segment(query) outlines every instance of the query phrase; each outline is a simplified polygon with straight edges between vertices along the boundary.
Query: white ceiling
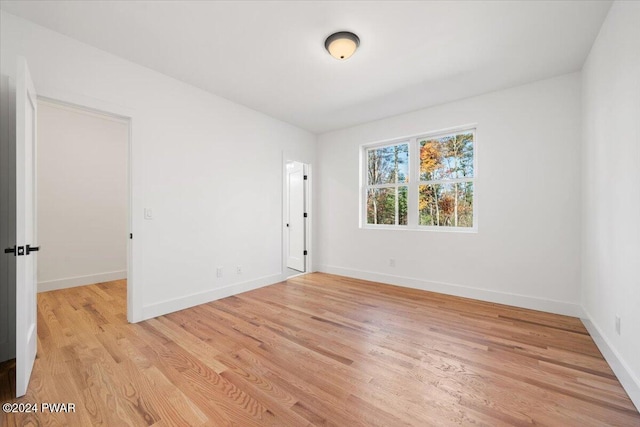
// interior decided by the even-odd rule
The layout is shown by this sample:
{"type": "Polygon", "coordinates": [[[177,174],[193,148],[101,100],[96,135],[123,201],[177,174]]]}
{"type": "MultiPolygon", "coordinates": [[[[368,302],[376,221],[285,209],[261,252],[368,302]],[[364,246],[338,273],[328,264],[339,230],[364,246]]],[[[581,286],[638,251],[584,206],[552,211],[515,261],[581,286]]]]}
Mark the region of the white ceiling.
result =
{"type": "Polygon", "coordinates": [[[316,133],[337,129],[581,69],[586,57],[610,6],[611,1],[521,1],[406,2],[400,1],[353,2],[289,1],[275,2],[135,1],[1,1],[3,10],[160,72],[316,133]],[[322,46],[327,35],[340,30],[357,32],[361,40],[360,50],[347,61],[339,62],[328,55],[322,46]]]}

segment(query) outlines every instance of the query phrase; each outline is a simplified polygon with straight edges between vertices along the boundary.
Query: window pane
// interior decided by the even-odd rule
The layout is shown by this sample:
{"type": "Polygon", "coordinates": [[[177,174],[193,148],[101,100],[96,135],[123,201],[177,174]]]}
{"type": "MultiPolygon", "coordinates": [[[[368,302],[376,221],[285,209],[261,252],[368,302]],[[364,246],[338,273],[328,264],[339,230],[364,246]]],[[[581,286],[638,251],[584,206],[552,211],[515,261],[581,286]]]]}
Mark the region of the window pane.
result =
{"type": "Polygon", "coordinates": [[[408,192],[408,186],[402,186],[398,188],[398,208],[399,222],[398,220],[399,225],[408,225],[408,213],[407,215],[408,210],[407,206],[408,192]]]}
{"type": "Polygon", "coordinates": [[[419,224],[427,226],[473,227],[473,182],[460,182],[462,183],[419,185],[419,224]]]}
{"type": "Polygon", "coordinates": [[[469,132],[437,138],[420,140],[420,179],[425,181],[473,177],[473,133],[469,132]]]}
{"type": "Polygon", "coordinates": [[[395,193],[395,188],[381,188],[379,189],[372,189],[368,190],[367,205],[367,224],[395,224],[395,204],[396,200],[395,193]]]}
{"type": "Polygon", "coordinates": [[[368,184],[380,184],[403,183],[408,182],[408,143],[401,144],[369,149],[367,150],[368,170],[368,184]]]}

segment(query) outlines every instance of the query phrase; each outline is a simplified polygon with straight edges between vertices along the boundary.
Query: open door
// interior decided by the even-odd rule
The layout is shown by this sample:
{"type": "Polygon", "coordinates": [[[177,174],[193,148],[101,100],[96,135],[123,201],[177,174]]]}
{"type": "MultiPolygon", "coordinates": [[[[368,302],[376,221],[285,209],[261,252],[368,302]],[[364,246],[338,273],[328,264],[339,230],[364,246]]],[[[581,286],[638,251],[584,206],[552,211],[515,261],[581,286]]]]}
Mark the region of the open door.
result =
{"type": "Polygon", "coordinates": [[[286,178],[287,200],[286,206],[287,248],[287,267],[301,272],[305,272],[305,258],[306,254],[305,239],[305,220],[306,216],[305,205],[305,176],[304,165],[299,162],[288,162],[286,169],[286,178]]]}
{"type": "Polygon", "coordinates": [[[25,395],[36,356],[37,336],[37,270],[36,195],[36,135],[37,101],[35,89],[25,59],[19,57],[16,81],[16,244],[14,248],[16,260],[16,397],[25,395]]]}

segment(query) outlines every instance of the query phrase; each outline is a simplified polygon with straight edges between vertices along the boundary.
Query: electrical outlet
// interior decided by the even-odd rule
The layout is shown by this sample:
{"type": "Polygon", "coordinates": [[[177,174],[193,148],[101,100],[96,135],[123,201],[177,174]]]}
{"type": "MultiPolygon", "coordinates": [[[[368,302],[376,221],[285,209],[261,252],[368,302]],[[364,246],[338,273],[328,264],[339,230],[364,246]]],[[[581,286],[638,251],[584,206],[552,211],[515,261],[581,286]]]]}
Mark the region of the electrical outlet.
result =
{"type": "Polygon", "coordinates": [[[144,208],[144,219],[148,220],[152,220],[153,218],[153,212],[152,208],[144,208]]]}
{"type": "Polygon", "coordinates": [[[223,268],[221,267],[217,267],[216,272],[217,277],[219,278],[223,277],[223,268]]]}
{"type": "Polygon", "coordinates": [[[236,271],[237,274],[240,275],[242,274],[242,268],[241,266],[237,266],[236,271]]]}
{"type": "Polygon", "coordinates": [[[396,260],[394,258],[390,258],[389,261],[389,266],[391,267],[395,267],[396,265],[396,260]]]}
{"type": "Polygon", "coordinates": [[[617,334],[620,335],[621,333],[621,319],[620,317],[616,315],[615,318],[615,329],[617,334]]]}

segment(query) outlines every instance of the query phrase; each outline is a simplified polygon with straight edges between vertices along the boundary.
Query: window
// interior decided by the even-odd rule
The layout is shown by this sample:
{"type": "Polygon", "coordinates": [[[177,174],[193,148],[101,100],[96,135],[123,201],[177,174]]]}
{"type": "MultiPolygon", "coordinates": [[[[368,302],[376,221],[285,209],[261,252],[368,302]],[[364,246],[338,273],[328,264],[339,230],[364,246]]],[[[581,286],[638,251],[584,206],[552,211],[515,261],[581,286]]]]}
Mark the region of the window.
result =
{"type": "Polygon", "coordinates": [[[409,174],[409,146],[407,142],[399,144],[368,148],[366,149],[367,173],[367,189],[366,193],[367,215],[367,224],[390,225],[407,225],[407,205],[409,174]]]}
{"type": "Polygon", "coordinates": [[[363,226],[370,227],[411,229],[466,230],[476,230],[474,190],[475,170],[475,129],[464,129],[453,132],[414,137],[391,143],[365,146],[363,150],[363,226]]]}

